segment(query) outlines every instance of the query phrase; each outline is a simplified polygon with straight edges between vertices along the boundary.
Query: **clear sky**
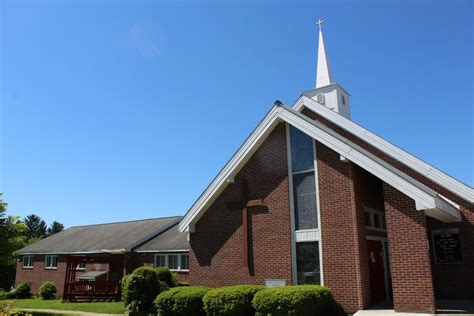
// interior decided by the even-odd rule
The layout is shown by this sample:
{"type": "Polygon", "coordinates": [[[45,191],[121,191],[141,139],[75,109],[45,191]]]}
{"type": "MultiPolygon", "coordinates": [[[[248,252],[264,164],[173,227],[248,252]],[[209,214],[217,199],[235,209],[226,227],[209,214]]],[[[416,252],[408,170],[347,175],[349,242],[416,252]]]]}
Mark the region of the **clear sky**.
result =
{"type": "Polygon", "coordinates": [[[67,226],[184,214],[277,99],[290,106],[302,92],[314,87],[317,46],[316,20],[323,17],[326,44],[335,80],[351,93],[353,120],[469,185],[473,186],[473,45],[473,1],[468,1],[314,1],[308,2],[188,1],[25,1],[1,0],[0,4],[1,42],[1,119],[1,167],[0,188],[12,214],[23,216],[35,212],[47,221],[58,220],[67,226]]]}

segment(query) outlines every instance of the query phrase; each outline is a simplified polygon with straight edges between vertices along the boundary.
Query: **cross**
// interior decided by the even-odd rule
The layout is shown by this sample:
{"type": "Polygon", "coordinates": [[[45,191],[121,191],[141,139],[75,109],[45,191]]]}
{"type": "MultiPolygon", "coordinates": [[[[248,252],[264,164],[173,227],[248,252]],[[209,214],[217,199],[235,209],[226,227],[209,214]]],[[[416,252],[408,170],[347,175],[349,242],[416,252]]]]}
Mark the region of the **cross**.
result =
{"type": "Polygon", "coordinates": [[[260,206],[264,206],[264,199],[257,199],[249,200],[249,188],[247,179],[242,179],[241,184],[241,199],[239,202],[229,203],[229,208],[235,209],[238,208],[242,210],[242,224],[243,236],[242,240],[243,256],[243,263],[245,267],[249,267],[249,241],[251,236],[251,232],[249,230],[248,219],[249,221],[249,208],[254,207],[260,206]]]}
{"type": "Polygon", "coordinates": [[[316,24],[318,25],[320,32],[322,29],[322,24],[325,22],[321,19],[318,19],[318,22],[316,24]]]}

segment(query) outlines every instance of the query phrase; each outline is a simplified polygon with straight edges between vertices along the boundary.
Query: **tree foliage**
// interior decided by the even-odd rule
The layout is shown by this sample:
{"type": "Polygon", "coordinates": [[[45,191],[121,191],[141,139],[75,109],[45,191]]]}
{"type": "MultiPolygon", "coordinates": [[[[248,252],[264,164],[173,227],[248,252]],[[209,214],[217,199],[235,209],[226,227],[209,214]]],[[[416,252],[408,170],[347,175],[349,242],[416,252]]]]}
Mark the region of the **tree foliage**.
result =
{"type": "Polygon", "coordinates": [[[26,226],[26,230],[25,235],[28,240],[33,238],[37,238],[40,239],[45,237],[46,236],[47,228],[46,222],[43,220],[38,216],[34,214],[32,214],[25,217],[24,222],[26,226]]]}
{"type": "Polygon", "coordinates": [[[8,204],[2,199],[3,193],[0,193],[0,287],[5,288],[9,288],[11,285],[12,274],[14,273],[14,267],[16,263],[17,257],[16,251],[22,248],[24,244],[24,233],[26,228],[24,223],[20,221],[20,218],[16,216],[8,216],[6,212],[8,204]]]}
{"type": "Polygon", "coordinates": [[[51,235],[55,234],[64,230],[64,226],[62,223],[55,221],[53,221],[50,225],[50,226],[47,230],[47,236],[51,236],[51,235]]]}

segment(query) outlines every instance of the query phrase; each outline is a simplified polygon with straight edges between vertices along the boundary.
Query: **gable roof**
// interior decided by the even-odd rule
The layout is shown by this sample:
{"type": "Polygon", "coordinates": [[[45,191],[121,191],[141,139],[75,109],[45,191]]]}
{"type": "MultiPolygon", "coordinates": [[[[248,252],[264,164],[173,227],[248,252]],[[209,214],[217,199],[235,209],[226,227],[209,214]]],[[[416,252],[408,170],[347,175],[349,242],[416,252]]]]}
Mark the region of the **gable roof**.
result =
{"type": "Polygon", "coordinates": [[[363,127],[313,100],[310,96],[315,93],[315,89],[306,91],[294,104],[293,108],[299,112],[305,107],[315,113],[326,119],[366,142],[370,145],[412,169],[467,201],[474,204],[474,189],[422,160],[416,157],[363,127]]]}
{"type": "Polygon", "coordinates": [[[134,249],[135,252],[170,252],[189,251],[189,242],[187,238],[187,234],[179,231],[178,224],[172,227],[153,238],[149,241],[134,249]]]}
{"type": "Polygon", "coordinates": [[[72,227],[39,241],[20,250],[19,254],[63,254],[86,253],[121,253],[130,251],[153,238],[162,232],[173,226],[177,225],[182,218],[180,215],[176,217],[171,217],[150,219],[122,222],[81,226],[72,227]]]}
{"type": "Polygon", "coordinates": [[[300,130],[330,148],[359,166],[405,194],[415,200],[417,209],[425,211],[428,215],[443,221],[459,221],[461,217],[458,206],[442,197],[436,192],[414,179],[388,164],[379,158],[320,123],[312,120],[292,108],[287,107],[277,101],[274,106],[210,184],[193,205],[179,225],[180,231],[193,231],[194,225],[229,183],[229,179],[235,176],[255,152],[279,122],[285,122],[300,130]]]}

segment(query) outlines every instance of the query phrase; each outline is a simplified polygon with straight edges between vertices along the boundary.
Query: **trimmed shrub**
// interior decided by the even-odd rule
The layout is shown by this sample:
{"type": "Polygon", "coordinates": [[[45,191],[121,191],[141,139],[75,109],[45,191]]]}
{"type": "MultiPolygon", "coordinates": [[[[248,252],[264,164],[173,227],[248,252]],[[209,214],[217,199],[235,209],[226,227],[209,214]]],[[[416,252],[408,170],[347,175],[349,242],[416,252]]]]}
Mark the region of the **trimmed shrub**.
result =
{"type": "Polygon", "coordinates": [[[177,287],[184,286],[190,286],[190,282],[180,281],[179,280],[176,284],[177,287]]]}
{"type": "Polygon", "coordinates": [[[158,295],[155,301],[156,309],[159,316],[204,316],[206,314],[203,308],[203,302],[202,300],[204,296],[210,289],[205,287],[175,287],[158,295]]]}
{"type": "Polygon", "coordinates": [[[16,297],[16,293],[14,292],[0,292],[0,300],[4,300],[15,299],[16,297]]]}
{"type": "Polygon", "coordinates": [[[340,311],[338,310],[337,305],[332,296],[330,289],[319,285],[298,285],[296,286],[289,286],[270,288],[265,289],[256,293],[253,301],[253,305],[256,311],[256,315],[287,316],[291,315],[306,316],[339,315],[340,311]]]}
{"type": "Polygon", "coordinates": [[[160,285],[160,293],[166,291],[168,291],[170,288],[167,283],[163,282],[164,281],[159,281],[160,285]]]}
{"type": "Polygon", "coordinates": [[[159,280],[164,282],[171,288],[176,286],[176,279],[174,274],[166,267],[156,267],[155,270],[159,280]]]}
{"type": "Polygon", "coordinates": [[[239,285],[237,286],[231,286],[214,289],[206,293],[203,299],[204,309],[207,313],[207,315],[214,316],[228,316],[251,315],[255,315],[255,310],[252,305],[252,299],[257,292],[264,289],[266,287],[253,285],[239,285]]]}
{"type": "Polygon", "coordinates": [[[146,314],[154,312],[153,300],[161,291],[160,283],[156,273],[153,268],[147,267],[140,267],[133,271],[133,273],[125,276],[122,280],[122,300],[129,313],[137,315],[138,314],[146,314]]]}
{"type": "Polygon", "coordinates": [[[39,290],[39,295],[43,300],[47,300],[55,298],[57,291],[55,284],[47,281],[42,284],[39,290]]]}
{"type": "Polygon", "coordinates": [[[31,288],[30,284],[25,282],[20,282],[22,283],[19,283],[15,290],[15,292],[16,298],[20,299],[24,299],[32,297],[31,296],[31,288]]]}

